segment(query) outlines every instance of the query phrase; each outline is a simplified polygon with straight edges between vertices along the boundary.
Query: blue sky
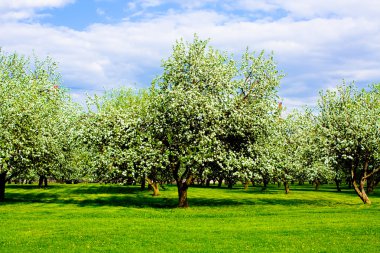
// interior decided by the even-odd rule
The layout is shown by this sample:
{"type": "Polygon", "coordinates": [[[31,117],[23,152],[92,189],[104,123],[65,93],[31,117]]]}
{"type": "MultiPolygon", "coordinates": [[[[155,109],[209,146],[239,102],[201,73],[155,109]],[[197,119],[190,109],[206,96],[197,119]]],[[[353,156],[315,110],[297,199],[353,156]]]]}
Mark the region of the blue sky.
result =
{"type": "Polygon", "coordinates": [[[380,81],[380,1],[374,0],[260,0],[228,0],[224,1],[208,0],[183,1],[179,0],[152,0],[132,1],[110,0],[14,0],[0,2],[0,46],[3,51],[30,55],[34,52],[40,57],[50,56],[59,63],[64,86],[69,87],[73,96],[77,101],[84,101],[86,92],[90,94],[121,86],[126,86],[135,88],[148,87],[152,79],[161,73],[160,62],[170,55],[171,48],[176,39],[191,40],[195,32],[203,39],[211,38],[211,45],[221,50],[230,52],[237,56],[248,46],[252,51],[273,51],[279,67],[286,75],[281,84],[280,93],[285,107],[290,109],[304,105],[315,105],[319,91],[323,89],[332,89],[344,79],[349,82],[354,80],[361,86],[380,81]]]}

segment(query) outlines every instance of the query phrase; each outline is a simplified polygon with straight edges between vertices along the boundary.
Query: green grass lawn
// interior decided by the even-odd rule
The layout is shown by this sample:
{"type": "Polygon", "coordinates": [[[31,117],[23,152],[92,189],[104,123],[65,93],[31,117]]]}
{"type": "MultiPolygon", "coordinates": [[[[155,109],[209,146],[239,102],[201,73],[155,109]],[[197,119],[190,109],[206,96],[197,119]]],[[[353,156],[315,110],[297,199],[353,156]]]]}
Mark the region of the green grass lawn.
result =
{"type": "Polygon", "coordinates": [[[152,197],[149,192],[141,192],[137,186],[125,186],[90,184],[68,185],[53,184],[47,190],[39,189],[34,185],[7,185],[6,192],[7,202],[0,204],[0,252],[169,252],[380,252],[380,194],[376,193],[370,196],[373,204],[365,207],[352,190],[344,189],[342,193],[337,193],[333,186],[322,186],[319,191],[314,191],[311,186],[292,186],[291,194],[285,195],[282,188],[272,186],[265,192],[261,192],[259,187],[246,190],[239,188],[230,190],[225,189],[192,187],[188,190],[190,207],[186,209],[175,208],[177,201],[176,188],[172,186],[161,192],[160,197],[152,197]]]}

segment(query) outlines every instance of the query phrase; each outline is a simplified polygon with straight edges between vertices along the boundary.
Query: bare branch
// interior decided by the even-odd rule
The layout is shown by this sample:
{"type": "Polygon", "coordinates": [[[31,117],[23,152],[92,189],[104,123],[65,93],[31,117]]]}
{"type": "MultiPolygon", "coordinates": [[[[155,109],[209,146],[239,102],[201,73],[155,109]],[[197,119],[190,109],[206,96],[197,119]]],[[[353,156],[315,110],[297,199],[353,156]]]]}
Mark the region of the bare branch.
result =
{"type": "Polygon", "coordinates": [[[375,169],[371,172],[371,173],[366,175],[366,176],[363,177],[363,179],[366,179],[370,177],[376,173],[380,171],[380,167],[379,167],[375,169]]]}

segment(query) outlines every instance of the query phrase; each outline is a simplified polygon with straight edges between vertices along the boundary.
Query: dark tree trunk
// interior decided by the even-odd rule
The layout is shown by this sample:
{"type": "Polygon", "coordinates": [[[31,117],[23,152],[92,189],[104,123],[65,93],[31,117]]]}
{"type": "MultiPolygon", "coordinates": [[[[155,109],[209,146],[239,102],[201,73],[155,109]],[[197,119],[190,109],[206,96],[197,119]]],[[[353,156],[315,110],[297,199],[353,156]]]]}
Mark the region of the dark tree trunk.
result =
{"type": "Polygon", "coordinates": [[[348,188],[351,189],[352,189],[352,179],[351,178],[347,178],[346,181],[347,185],[348,183],[348,188]]]}
{"type": "Polygon", "coordinates": [[[278,188],[282,187],[281,186],[281,181],[278,181],[277,184],[278,188]]]}
{"type": "Polygon", "coordinates": [[[374,175],[370,177],[369,176],[367,183],[367,191],[368,193],[372,193],[374,192],[375,184],[376,180],[375,182],[375,177],[374,175]]]}
{"type": "Polygon", "coordinates": [[[38,184],[39,188],[42,188],[43,186],[43,179],[44,181],[43,176],[40,176],[39,179],[39,186],[38,184]]]}
{"type": "Polygon", "coordinates": [[[340,186],[341,180],[340,180],[336,178],[334,180],[336,184],[337,191],[340,192],[341,192],[341,190],[340,186]]]}
{"type": "Polygon", "coordinates": [[[221,188],[222,186],[223,180],[222,176],[218,181],[218,188],[221,188]]]}
{"type": "Polygon", "coordinates": [[[177,181],[178,197],[179,202],[178,203],[178,207],[182,208],[186,208],[189,207],[187,196],[188,185],[186,181],[182,182],[183,181],[177,181]]]}
{"type": "Polygon", "coordinates": [[[319,179],[315,179],[314,183],[315,185],[315,190],[318,191],[320,187],[320,180],[319,179]]]}
{"type": "Polygon", "coordinates": [[[210,183],[211,179],[207,179],[206,182],[206,187],[209,187],[210,185],[210,183]]]}
{"type": "Polygon", "coordinates": [[[48,187],[48,183],[47,178],[46,176],[40,176],[39,179],[39,188],[46,188],[48,187]]]}
{"type": "Polygon", "coordinates": [[[141,185],[140,190],[143,191],[144,191],[146,187],[146,183],[145,174],[141,177],[141,185]]]}
{"type": "Polygon", "coordinates": [[[265,191],[267,188],[267,186],[269,182],[267,179],[263,179],[263,184],[262,191],[265,191]]]}
{"type": "Polygon", "coordinates": [[[5,190],[6,178],[6,174],[8,173],[4,172],[0,174],[0,202],[6,201],[5,200],[5,190]]]}
{"type": "Polygon", "coordinates": [[[228,189],[232,189],[234,184],[233,185],[233,180],[229,180],[228,183],[228,189]]]}
{"type": "Polygon", "coordinates": [[[255,181],[252,177],[251,181],[252,187],[255,187],[255,181]]]}
{"type": "Polygon", "coordinates": [[[289,183],[286,181],[283,182],[284,184],[285,193],[288,194],[290,192],[289,183]]]}

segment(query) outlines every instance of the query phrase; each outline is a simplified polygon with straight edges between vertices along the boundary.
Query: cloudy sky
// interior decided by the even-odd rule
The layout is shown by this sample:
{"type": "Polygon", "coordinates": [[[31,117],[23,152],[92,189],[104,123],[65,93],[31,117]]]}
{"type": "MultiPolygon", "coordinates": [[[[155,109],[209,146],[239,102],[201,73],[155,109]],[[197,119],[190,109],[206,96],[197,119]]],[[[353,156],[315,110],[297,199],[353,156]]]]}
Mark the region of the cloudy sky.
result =
{"type": "Polygon", "coordinates": [[[268,53],[273,51],[279,67],[286,75],[281,84],[280,94],[286,107],[290,108],[315,104],[319,90],[333,88],[343,80],[350,81],[354,80],[361,86],[380,81],[380,0],[228,0],[224,1],[210,0],[143,0],[139,1],[103,0],[0,0],[0,46],[4,52],[16,52],[28,55],[35,53],[40,57],[50,56],[59,63],[64,85],[70,89],[73,97],[79,101],[83,101],[86,92],[92,94],[123,85],[135,88],[148,87],[154,77],[161,73],[160,63],[170,55],[173,43],[178,39],[192,40],[195,32],[203,39],[211,38],[211,45],[223,51],[228,51],[237,56],[248,46],[250,50],[258,52],[264,49],[268,53]]]}

